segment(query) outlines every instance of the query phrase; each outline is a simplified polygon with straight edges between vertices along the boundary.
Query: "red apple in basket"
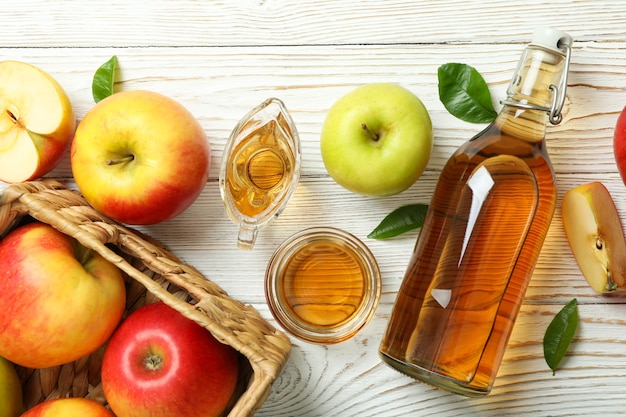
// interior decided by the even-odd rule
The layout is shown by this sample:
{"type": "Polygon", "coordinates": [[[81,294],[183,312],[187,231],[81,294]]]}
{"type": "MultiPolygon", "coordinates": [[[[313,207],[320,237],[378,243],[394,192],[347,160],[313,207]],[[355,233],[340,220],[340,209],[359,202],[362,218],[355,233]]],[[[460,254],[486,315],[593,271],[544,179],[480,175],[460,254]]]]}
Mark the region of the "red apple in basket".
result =
{"type": "Polygon", "coordinates": [[[77,186],[88,202],[97,210],[111,218],[123,223],[144,225],[157,223],[173,218],[189,207],[199,195],[207,181],[210,162],[210,145],[201,125],[188,110],[175,100],[155,92],[143,91],[127,91],[114,94],[100,101],[86,114],[77,127],[71,150],[71,167],[77,186]]]}
{"type": "Polygon", "coordinates": [[[140,308],[125,319],[112,337],[105,351],[102,367],[102,385],[106,399],[114,413],[120,417],[171,417],[175,416],[214,417],[222,415],[229,403],[236,387],[238,376],[238,355],[232,347],[219,342],[203,327],[160,301],[140,308]]]}
{"type": "Polygon", "coordinates": [[[0,242],[0,355],[17,364],[32,368],[45,368],[73,361],[96,350],[109,338],[119,322],[125,309],[125,284],[120,269],[95,252],[84,247],[75,240],[45,224],[36,222],[19,227],[8,234],[0,242]]]}
{"type": "Polygon", "coordinates": [[[115,417],[114,414],[102,405],[94,400],[83,398],[59,398],[51,400],[45,401],[32,408],[20,417],[115,417]]]}
{"type": "Polygon", "coordinates": [[[72,140],[76,122],[70,101],[64,90],[53,77],[41,69],[29,64],[17,61],[2,61],[0,65],[0,180],[7,182],[21,182],[41,177],[58,164],[72,140]]]}
{"type": "Polygon", "coordinates": [[[623,181],[626,185],[626,108],[625,106],[618,117],[614,131],[614,141],[613,143],[614,155],[618,170],[623,181]]]}

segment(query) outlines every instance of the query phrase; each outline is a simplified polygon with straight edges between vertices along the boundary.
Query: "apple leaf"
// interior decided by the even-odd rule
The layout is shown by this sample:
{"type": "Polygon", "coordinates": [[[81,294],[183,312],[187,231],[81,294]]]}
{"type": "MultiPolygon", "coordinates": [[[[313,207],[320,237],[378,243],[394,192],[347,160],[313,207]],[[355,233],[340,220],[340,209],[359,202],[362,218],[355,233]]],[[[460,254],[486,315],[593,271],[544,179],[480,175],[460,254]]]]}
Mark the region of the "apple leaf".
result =
{"type": "Polygon", "coordinates": [[[109,96],[114,93],[114,88],[117,63],[117,57],[114,55],[106,62],[100,66],[94,75],[92,83],[92,95],[96,103],[109,96]]]}
{"type": "Polygon", "coordinates": [[[480,73],[474,68],[466,64],[454,63],[448,63],[440,66],[438,70],[439,90],[439,98],[449,112],[454,116],[464,121],[472,123],[488,123],[493,121],[497,115],[493,105],[491,95],[487,84],[480,73]]]}
{"type": "Polygon", "coordinates": [[[545,361],[552,370],[554,375],[559,364],[565,355],[574,336],[578,325],[578,317],[577,300],[575,297],[558,312],[549,325],[544,336],[543,344],[545,361]]]}
{"type": "Polygon", "coordinates": [[[422,204],[412,204],[397,208],[385,217],[381,222],[368,236],[368,238],[377,239],[386,239],[397,236],[406,232],[422,227],[428,207],[428,205],[422,204]]]}

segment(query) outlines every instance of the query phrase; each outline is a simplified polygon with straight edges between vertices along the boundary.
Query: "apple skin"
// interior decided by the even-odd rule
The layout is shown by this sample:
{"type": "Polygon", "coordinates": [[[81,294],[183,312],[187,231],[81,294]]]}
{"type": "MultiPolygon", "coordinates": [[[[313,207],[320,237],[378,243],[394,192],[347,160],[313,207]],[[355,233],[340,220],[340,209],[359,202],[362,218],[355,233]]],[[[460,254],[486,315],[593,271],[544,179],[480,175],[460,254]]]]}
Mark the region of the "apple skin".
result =
{"type": "Polygon", "coordinates": [[[609,192],[601,182],[593,182],[575,187],[565,193],[562,202],[562,219],[565,232],[568,242],[581,271],[591,287],[599,294],[626,289],[626,241],[617,209],[609,192]]]}
{"type": "Polygon", "coordinates": [[[116,415],[126,417],[159,417],[182,416],[209,417],[220,416],[228,405],[235,389],[238,377],[238,357],[234,349],[217,341],[210,332],[160,301],[140,308],[125,319],[112,337],[105,351],[102,367],[102,387],[109,405],[116,415]]]}
{"type": "Polygon", "coordinates": [[[614,156],[618,169],[620,175],[624,184],[626,185],[626,106],[625,106],[618,117],[614,131],[614,139],[613,144],[614,156]]]}
{"type": "Polygon", "coordinates": [[[156,224],[171,219],[184,211],[197,199],[207,182],[210,163],[210,144],[202,127],[194,116],[177,101],[156,92],[137,90],[116,93],[100,101],[86,114],[77,127],[71,150],[71,167],[77,186],[88,202],[97,210],[118,222],[136,225],[156,224]]]}
{"type": "Polygon", "coordinates": [[[409,188],[421,175],[427,166],[433,146],[432,124],[429,114],[420,99],[407,89],[399,85],[387,83],[376,83],[361,86],[342,97],[329,109],[322,129],[320,142],[321,154],[326,168],[330,175],[338,184],[355,193],[371,196],[387,196],[397,194],[409,188]]]}
{"type": "Polygon", "coordinates": [[[13,229],[0,243],[0,346],[0,355],[16,364],[31,368],[44,368],[71,362],[91,353],[102,345],[114,331],[125,309],[125,285],[121,270],[95,252],[84,248],[73,239],[46,224],[35,222],[13,229]]]}
{"type": "Polygon", "coordinates": [[[23,408],[22,387],[14,365],[4,358],[0,356],[0,416],[5,417],[15,417],[20,416],[23,408]]]}
{"type": "Polygon", "coordinates": [[[113,413],[102,405],[94,400],[85,398],[58,398],[45,401],[35,406],[20,416],[22,417],[116,417],[113,413]]]}
{"type": "Polygon", "coordinates": [[[41,69],[27,63],[9,60],[0,62],[0,181],[15,183],[35,179],[48,173],[60,162],[71,142],[77,124],[69,98],[59,83],[50,75],[41,69]]]}

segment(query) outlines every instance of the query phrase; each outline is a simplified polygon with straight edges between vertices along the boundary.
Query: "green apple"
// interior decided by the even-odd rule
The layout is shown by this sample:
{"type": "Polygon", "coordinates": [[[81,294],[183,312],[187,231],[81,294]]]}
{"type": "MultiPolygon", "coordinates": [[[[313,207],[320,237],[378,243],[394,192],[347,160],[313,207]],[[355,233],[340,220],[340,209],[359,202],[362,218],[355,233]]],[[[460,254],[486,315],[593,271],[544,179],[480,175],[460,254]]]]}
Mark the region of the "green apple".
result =
{"type": "Polygon", "coordinates": [[[23,407],[22,392],[21,384],[14,365],[4,358],[0,356],[0,416],[5,417],[16,417],[20,415],[23,407]]]}
{"type": "Polygon", "coordinates": [[[409,90],[397,84],[385,83],[363,85],[342,97],[329,109],[322,129],[320,144],[323,161],[329,174],[338,184],[355,193],[372,196],[387,196],[397,194],[409,188],[423,173],[429,160],[433,144],[432,123],[428,112],[419,98],[409,90]]]}
{"type": "Polygon", "coordinates": [[[70,100],[58,82],[46,72],[30,64],[17,61],[2,61],[0,65],[0,180],[13,183],[26,181],[40,177],[47,173],[59,163],[71,141],[75,130],[76,122],[70,100]]]}
{"type": "Polygon", "coordinates": [[[601,182],[592,182],[574,187],[565,193],[562,202],[562,220],[565,233],[572,252],[578,264],[581,271],[591,287],[598,293],[605,293],[613,291],[626,289],[626,241],[620,217],[614,202],[607,188],[601,182]]]}
{"type": "Polygon", "coordinates": [[[85,198],[96,210],[121,223],[146,225],[163,222],[176,216],[188,208],[201,193],[207,181],[210,164],[210,144],[201,124],[180,102],[155,92],[138,90],[121,92],[112,95],[97,103],[85,116],[78,125],[71,148],[71,166],[76,184],[85,198]]]}

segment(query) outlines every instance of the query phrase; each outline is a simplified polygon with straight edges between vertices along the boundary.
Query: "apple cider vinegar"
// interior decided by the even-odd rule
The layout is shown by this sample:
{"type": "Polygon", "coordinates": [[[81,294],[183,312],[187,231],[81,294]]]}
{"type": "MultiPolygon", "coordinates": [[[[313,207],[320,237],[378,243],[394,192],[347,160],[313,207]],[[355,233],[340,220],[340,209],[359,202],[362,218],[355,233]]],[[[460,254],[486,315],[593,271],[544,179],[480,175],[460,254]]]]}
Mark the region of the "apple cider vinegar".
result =
{"type": "Polygon", "coordinates": [[[297,188],[300,176],[301,156],[301,147],[296,126],[284,105],[279,99],[269,98],[253,109],[236,125],[227,142],[222,159],[219,180],[220,192],[228,215],[233,222],[239,226],[237,246],[244,249],[252,249],[258,232],[280,214],[297,188]]]}
{"type": "Polygon", "coordinates": [[[411,376],[457,393],[469,396],[483,395],[490,392],[526,290],[551,222],[556,203],[556,193],[554,173],[545,146],[545,127],[549,113],[560,123],[560,109],[554,110],[553,89],[564,97],[571,38],[562,32],[549,30],[535,35],[535,41],[526,49],[507,93],[508,97],[494,123],[458,149],[447,162],[442,171],[380,347],[381,358],[393,367],[411,376]]]}
{"type": "Polygon", "coordinates": [[[271,121],[259,130],[254,131],[238,143],[234,149],[231,158],[231,166],[228,172],[226,180],[235,205],[238,211],[245,216],[254,217],[265,211],[278,199],[284,196],[284,190],[289,188],[295,164],[295,155],[276,121],[271,121]]]}
{"type": "Polygon", "coordinates": [[[302,321],[314,327],[335,327],[341,325],[353,317],[365,296],[367,283],[364,269],[356,255],[339,244],[331,241],[316,241],[294,253],[290,260],[286,263],[282,283],[282,291],[284,295],[285,305],[291,313],[302,321]]]}
{"type": "Polygon", "coordinates": [[[353,336],[369,321],[379,300],[381,289],[380,274],[377,263],[369,249],[356,237],[339,229],[319,227],[305,230],[295,234],[280,246],[270,260],[266,274],[266,295],[271,312],[280,324],[295,336],[309,342],[326,344],[340,342],[353,336]]]}

